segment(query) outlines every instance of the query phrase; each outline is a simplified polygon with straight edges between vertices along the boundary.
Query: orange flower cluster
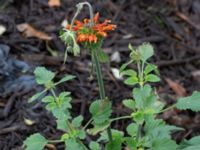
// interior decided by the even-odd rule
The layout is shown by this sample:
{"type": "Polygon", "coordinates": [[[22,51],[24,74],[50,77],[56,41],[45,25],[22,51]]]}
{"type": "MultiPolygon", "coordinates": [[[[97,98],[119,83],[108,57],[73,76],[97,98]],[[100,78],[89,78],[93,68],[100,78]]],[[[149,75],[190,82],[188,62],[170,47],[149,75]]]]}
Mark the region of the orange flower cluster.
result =
{"type": "MultiPolygon", "coordinates": [[[[90,26],[90,20],[88,19],[84,19],[83,22],[76,20],[75,19],[74,26],[72,28],[73,31],[77,32],[77,42],[85,42],[96,43],[98,42],[98,38],[106,37],[108,32],[115,29],[116,27],[116,25],[112,24],[108,24],[112,21],[106,19],[103,23],[99,23],[99,13],[96,13],[93,19],[93,22],[94,24],[90,26]]],[[[67,29],[70,29],[70,25],[69,26],[68,24],[67,29]]]]}

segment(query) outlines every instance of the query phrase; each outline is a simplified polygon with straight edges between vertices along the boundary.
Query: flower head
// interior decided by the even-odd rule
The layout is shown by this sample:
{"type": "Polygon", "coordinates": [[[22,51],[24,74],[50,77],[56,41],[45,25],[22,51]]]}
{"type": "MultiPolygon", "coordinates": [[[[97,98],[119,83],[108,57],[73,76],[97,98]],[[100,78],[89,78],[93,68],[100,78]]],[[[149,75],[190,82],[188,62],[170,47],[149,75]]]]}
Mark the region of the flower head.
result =
{"type": "Polygon", "coordinates": [[[84,19],[83,22],[76,20],[75,21],[73,26],[68,25],[67,28],[68,29],[72,28],[73,31],[76,32],[77,38],[76,37],[77,42],[82,42],[97,43],[101,39],[107,37],[107,33],[110,31],[114,30],[116,27],[117,26],[113,24],[109,24],[112,22],[109,20],[104,20],[104,22],[100,23],[99,20],[99,13],[96,13],[92,21],[89,19],[84,19]]]}

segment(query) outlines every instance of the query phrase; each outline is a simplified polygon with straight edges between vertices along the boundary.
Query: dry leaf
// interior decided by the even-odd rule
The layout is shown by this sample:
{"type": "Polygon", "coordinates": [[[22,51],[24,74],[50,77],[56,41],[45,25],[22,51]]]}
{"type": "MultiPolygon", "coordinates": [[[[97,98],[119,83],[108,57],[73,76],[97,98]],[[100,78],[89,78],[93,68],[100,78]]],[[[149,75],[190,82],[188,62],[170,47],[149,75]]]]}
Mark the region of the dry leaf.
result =
{"type": "Polygon", "coordinates": [[[176,93],[177,96],[182,97],[186,96],[187,95],[186,90],[183,86],[176,82],[175,82],[168,78],[165,79],[168,84],[172,90],[176,93]]]}
{"type": "Polygon", "coordinates": [[[26,37],[36,37],[43,40],[51,40],[52,38],[52,37],[41,31],[38,31],[38,30],[34,28],[30,25],[26,23],[21,23],[23,24],[18,24],[17,27],[18,31],[23,32],[23,35],[26,37]]]}
{"type": "Polygon", "coordinates": [[[61,4],[60,0],[49,0],[48,3],[49,7],[59,7],[61,4]]]}

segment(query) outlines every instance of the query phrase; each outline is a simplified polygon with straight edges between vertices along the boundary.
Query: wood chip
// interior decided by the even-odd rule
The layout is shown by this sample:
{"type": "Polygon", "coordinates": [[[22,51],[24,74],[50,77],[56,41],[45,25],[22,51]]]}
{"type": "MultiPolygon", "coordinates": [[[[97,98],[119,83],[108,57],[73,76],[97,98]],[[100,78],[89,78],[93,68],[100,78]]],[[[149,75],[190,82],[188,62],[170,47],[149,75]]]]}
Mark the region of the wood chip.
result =
{"type": "Polygon", "coordinates": [[[41,31],[39,31],[27,23],[21,23],[23,24],[18,24],[17,26],[17,30],[23,33],[24,36],[28,38],[31,37],[35,37],[42,40],[52,40],[52,37],[41,31]]]}
{"type": "Polygon", "coordinates": [[[60,0],[49,0],[48,2],[48,6],[51,7],[59,7],[61,4],[60,0]]]}

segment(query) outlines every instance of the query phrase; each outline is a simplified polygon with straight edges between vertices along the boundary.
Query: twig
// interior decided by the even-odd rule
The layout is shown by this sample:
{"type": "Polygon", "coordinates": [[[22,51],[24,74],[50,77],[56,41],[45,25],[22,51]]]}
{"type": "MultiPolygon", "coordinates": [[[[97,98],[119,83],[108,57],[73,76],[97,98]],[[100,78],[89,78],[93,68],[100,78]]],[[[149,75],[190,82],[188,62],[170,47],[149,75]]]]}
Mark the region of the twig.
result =
{"type": "Polygon", "coordinates": [[[168,61],[161,61],[156,63],[157,66],[160,67],[164,67],[174,65],[178,65],[186,63],[189,63],[193,61],[198,60],[200,59],[200,55],[197,55],[189,58],[183,59],[172,60],[168,61]]]}

